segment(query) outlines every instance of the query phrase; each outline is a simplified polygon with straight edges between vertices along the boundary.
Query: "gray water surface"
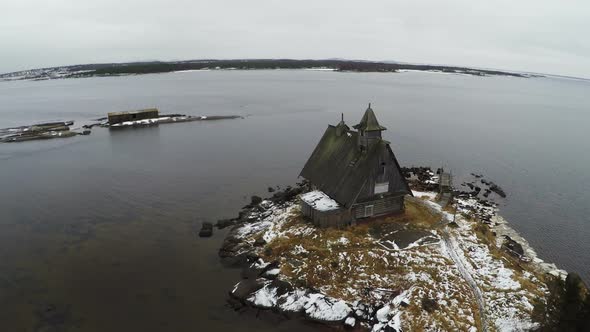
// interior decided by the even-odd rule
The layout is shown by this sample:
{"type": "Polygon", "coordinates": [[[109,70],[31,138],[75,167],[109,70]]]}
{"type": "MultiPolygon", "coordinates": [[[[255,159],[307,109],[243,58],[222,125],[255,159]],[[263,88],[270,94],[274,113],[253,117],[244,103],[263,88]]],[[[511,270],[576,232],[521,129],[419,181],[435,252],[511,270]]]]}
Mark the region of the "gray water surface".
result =
{"type": "Polygon", "coordinates": [[[0,128],[51,120],[76,120],[76,126],[110,112],[156,106],[164,113],[183,113],[195,115],[244,115],[244,119],[210,122],[173,124],[141,129],[113,130],[94,128],[91,135],[66,139],[0,145],[0,324],[8,331],[50,331],[69,330],[92,331],[181,331],[226,330],[247,331],[302,330],[301,322],[276,322],[233,311],[225,305],[227,292],[239,278],[239,271],[222,267],[215,255],[225,232],[218,232],[210,240],[196,237],[200,223],[234,216],[253,194],[265,195],[268,186],[292,184],[328,124],[336,124],[342,112],[349,125],[356,124],[370,101],[401,164],[450,167],[457,178],[479,171],[504,188],[509,197],[502,202],[501,213],[531,244],[541,257],[590,280],[590,176],[588,82],[547,78],[479,77],[422,73],[381,74],[278,70],[274,71],[208,71],[122,77],[0,83],[0,128]]]}

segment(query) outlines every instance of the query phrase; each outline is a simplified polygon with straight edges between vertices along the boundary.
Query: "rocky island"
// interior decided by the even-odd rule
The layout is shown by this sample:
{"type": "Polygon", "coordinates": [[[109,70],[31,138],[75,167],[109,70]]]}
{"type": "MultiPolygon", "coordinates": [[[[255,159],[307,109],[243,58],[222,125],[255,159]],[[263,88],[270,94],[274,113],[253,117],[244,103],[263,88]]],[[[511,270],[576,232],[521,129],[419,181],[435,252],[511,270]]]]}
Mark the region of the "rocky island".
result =
{"type": "MultiPolygon", "coordinates": [[[[473,181],[461,185],[465,190],[450,188],[450,197],[445,190],[444,170],[433,171],[425,167],[401,168],[405,184],[411,189],[403,201],[402,212],[374,216],[372,206],[370,219],[353,211],[352,223],[328,227],[317,224],[305,209],[308,194],[322,200],[327,198],[316,193],[330,186],[305,181],[263,200],[256,197],[235,219],[220,221],[218,227],[233,225],[218,254],[226,264],[243,267],[242,279],[229,292],[229,301],[236,310],[268,310],[287,318],[300,317],[337,328],[376,331],[525,331],[542,329],[560,320],[554,312],[565,302],[558,293],[571,278],[564,271],[542,261],[524,239],[509,227],[504,219],[497,214],[498,209],[492,198],[501,199],[507,195],[499,186],[477,174],[473,174],[473,181]]],[[[587,291],[579,279],[576,283],[580,300],[588,301],[587,291]]],[[[370,137],[367,122],[359,124],[359,137],[370,137]]],[[[379,197],[387,197],[391,192],[380,192],[379,197]]],[[[322,201],[322,208],[334,207],[322,201]]]]}

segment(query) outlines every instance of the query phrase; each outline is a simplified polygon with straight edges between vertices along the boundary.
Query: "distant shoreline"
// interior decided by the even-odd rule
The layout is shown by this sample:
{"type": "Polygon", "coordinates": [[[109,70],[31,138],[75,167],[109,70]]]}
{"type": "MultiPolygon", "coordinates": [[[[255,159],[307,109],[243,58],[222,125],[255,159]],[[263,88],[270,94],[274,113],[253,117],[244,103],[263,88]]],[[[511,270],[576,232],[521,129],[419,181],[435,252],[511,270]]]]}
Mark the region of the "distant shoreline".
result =
{"type": "Polygon", "coordinates": [[[215,70],[254,70],[287,69],[316,70],[346,72],[372,72],[395,73],[410,71],[419,71],[439,73],[462,74],[476,76],[507,76],[523,78],[536,77],[543,77],[543,75],[520,73],[505,71],[452,66],[414,64],[349,60],[303,60],[281,59],[241,59],[236,60],[192,60],[188,61],[115,63],[103,64],[91,64],[46,68],[36,69],[0,74],[0,81],[35,80],[94,77],[117,76],[135,75],[161,73],[215,70]]]}

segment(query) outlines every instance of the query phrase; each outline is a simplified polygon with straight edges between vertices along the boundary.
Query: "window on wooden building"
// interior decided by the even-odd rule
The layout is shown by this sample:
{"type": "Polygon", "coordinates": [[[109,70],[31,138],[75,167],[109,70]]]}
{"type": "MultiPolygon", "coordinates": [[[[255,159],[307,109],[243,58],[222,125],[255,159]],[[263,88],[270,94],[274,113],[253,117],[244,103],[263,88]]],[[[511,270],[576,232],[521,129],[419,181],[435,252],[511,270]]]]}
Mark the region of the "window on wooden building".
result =
{"type": "Polygon", "coordinates": [[[365,212],[364,216],[367,217],[369,217],[373,215],[373,207],[375,206],[371,205],[367,205],[366,207],[365,205],[365,209],[364,213],[365,212]]]}
{"type": "Polygon", "coordinates": [[[375,183],[374,192],[374,194],[387,193],[389,190],[389,182],[377,183],[379,182],[375,183]]]}

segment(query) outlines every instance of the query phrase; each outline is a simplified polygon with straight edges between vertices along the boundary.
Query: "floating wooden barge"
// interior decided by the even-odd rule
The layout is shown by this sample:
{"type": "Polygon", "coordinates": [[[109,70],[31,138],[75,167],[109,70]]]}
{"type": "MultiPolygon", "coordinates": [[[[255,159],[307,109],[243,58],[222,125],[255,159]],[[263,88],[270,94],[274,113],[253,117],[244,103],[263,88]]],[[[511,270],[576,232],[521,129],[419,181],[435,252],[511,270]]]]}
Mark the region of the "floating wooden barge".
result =
{"type": "Polygon", "coordinates": [[[116,112],[108,113],[108,122],[103,125],[113,129],[132,127],[142,127],[151,126],[168,123],[174,123],[198,121],[205,121],[242,118],[236,115],[222,116],[192,116],[180,114],[174,114],[160,115],[158,109],[154,108],[150,109],[124,112],[116,112]]]}
{"type": "Polygon", "coordinates": [[[82,132],[74,131],[70,131],[70,127],[75,122],[69,121],[49,122],[32,125],[0,129],[0,143],[17,142],[46,139],[61,138],[91,134],[90,129],[95,126],[107,127],[113,129],[135,127],[141,127],[152,126],[167,123],[175,123],[197,121],[208,121],[243,118],[244,117],[236,115],[220,116],[194,116],[179,114],[171,114],[161,115],[156,107],[142,110],[119,112],[110,112],[107,117],[93,120],[97,122],[83,125],[84,130],[82,132]]]}
{"type": "Polygon", "coordinates": [[[34,140],[38,140],[58,138],[65,138],[80,135],[87,135],[91,133],[88,129],[81,132],[70,131],[70,127],[75,122],[71,121],[64,121],[62,122],[51,122],[38,124],[34,125],[0,129],[0,142],[5,143],[20,142],[34,140]]]}

